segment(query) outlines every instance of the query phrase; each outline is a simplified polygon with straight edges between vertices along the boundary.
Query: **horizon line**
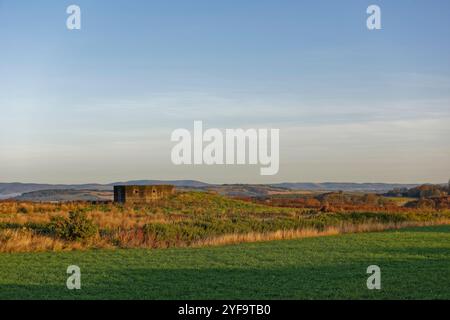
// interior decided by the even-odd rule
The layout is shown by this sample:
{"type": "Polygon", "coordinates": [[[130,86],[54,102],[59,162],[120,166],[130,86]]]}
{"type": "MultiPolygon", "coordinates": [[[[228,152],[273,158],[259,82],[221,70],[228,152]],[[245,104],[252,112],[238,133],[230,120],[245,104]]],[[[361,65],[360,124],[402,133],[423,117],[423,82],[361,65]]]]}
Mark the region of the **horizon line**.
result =
{"type": "Polygon", "coordinates": [[[85,182],[81,183],[55,182],[18,182],[20,181],[6,182],[0,181],[0,184],[30,184],[53,185],[112,185],[116,184],[143,181],[168,182],[175,182],[188,181],[202,183],[210,185],[266,185],[289,184],[382,184],[415,185],[438,184],[446,184],[449,182],[380,182],[367,182],[339,181],[322,181],[318,182],[312,181],[288,181],[274,182],[260,183],[244,182],[222,183],[206,182],[201,180],[191,179],[132,179],[128,180],[101,183],[103,182],[85,182]]]}

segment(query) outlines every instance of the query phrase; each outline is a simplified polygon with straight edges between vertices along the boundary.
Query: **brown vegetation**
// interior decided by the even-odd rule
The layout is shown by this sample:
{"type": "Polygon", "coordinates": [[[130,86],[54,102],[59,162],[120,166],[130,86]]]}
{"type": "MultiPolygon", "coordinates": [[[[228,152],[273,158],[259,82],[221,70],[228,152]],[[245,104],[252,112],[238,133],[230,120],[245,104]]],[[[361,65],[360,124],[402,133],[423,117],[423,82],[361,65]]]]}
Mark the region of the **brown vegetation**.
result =
{"type": "Polygon", "coordinates": [[[323,212],[343,212],[354,211],[387,212],[408,212],[409,209],[399,205],[399,203],[389,198],[374,194],[345,193],[343,192],[328,192],[330,193],[311,194],[288,196],[273,196],[254,198],[239,198],[242,200],[276,207],[317,209],[323,212]]]}
{"type": "Polygon", "coordinates": [[[380,196],[333,193],[319,195],[314,198],[306,198],[302,196],[295,198],[273,198],[243,201],[212,194],[193,192],[176,194],[167,199],[144,205],[123,205],[108,203],[73,202],[69,203],[39,203],[6,201],[0,202],[0,252],[50,251],[73,250],[92,248],[155,248],[215,245],[235,243],[298,238],[354,232],[365,232],[399,228],[406,226],[415,226],[450,223],[450,211],[439,207],[413,208],[404,207],[380,196]]]}

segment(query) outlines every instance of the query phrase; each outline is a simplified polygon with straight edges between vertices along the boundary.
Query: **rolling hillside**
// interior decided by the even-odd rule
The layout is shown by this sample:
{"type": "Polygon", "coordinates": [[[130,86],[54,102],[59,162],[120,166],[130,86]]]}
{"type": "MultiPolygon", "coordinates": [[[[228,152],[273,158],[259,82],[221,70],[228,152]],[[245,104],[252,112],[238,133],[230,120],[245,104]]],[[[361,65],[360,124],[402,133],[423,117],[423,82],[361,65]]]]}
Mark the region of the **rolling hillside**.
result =
{"type": "Polygon", "coordinates": [[[5,199],[9,199],[18,197],[22,200],[47,199],[42,201],[89,200],[98,200],[96,196],[92,196],[86,197],[82,191],[112,191],[114,185],[134,185],[171,184],[180,189],[203,191],[212,191],[229,196],[241,196],[245,197],[258,196],[264,196],[275,193],[282,193],[300,191],[335,191],[339,190],[344,191],[372,192],[381,193],[386,192],[395,188],[408,188],[418,186],[415,184],[395,184],[373,183],[289,183],[267,184],[210,184],[199,181],[191,180],[134,180],[132,181],[117,182],[106,184],[47,184],[25,183],[0,183],[0,200],[5,199]],[[56,196],[54,198],[50,197],[52,193],[56,196]],[[43,194],[37,191],[45,191],[43,194]],[[77,198],[77,194],[82,196],[77,198]]]}

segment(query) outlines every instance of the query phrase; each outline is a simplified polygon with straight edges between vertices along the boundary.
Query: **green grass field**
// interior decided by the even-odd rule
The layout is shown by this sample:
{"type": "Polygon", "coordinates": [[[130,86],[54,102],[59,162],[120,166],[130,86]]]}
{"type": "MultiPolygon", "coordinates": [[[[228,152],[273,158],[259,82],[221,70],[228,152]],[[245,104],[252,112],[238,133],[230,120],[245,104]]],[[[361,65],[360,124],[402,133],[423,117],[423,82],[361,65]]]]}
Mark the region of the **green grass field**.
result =
{"type": "Polygon", "coordinates": [[[99,250],[47,253],[0,254],[0,299],[7,299],[388,299],[450,299],[450,226],[414,228],[388,232],[343,235],[295,240],[244,244],[224,247],[146,250],[142,249],[118,250],[99,250]],[[80,266],[82,274],[82,290],[70,291],[66,288],[66,267],[73,264],[80,266]],[[366,268],[373,264],[380,266],[382,273],[382,290],[371,291],[366,288],[366,268]]]}

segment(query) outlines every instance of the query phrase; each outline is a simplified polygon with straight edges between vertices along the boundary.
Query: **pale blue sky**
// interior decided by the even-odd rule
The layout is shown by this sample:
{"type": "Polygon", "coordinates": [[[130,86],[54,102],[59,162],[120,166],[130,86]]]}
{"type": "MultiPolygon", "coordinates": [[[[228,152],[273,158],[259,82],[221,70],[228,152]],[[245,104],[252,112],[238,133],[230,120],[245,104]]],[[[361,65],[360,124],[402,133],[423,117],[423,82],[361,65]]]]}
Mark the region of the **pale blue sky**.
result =
{"type": "Polygon", "coordinates": [[[324,1],[277,1],[273,0],[181,1],[43,1],[0,0],[0,181],[45,182],[107,182],[131,179],[196,179],[211,182],[343,181],[372,182],[443,182],[450,176],[450,4],[447,0],[425,1],[324,1]],[[170,132],[181,127],[192,129],[193,120],[203,120],[205,127],[233,128],[244,127],[281,128],[281,160],[279,175],[271,177],[259,177],[259,167],[174,167],[170,161],[170,132]],[[382,9],[382,31],[369,31],[366,27],[366,7],[377,3],[382,9]],[[82,31],[66,30],[66,7],[71,4],[80,5],[82,12],[82,31]]]}

